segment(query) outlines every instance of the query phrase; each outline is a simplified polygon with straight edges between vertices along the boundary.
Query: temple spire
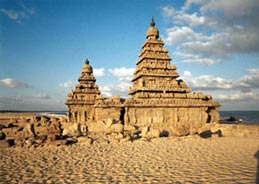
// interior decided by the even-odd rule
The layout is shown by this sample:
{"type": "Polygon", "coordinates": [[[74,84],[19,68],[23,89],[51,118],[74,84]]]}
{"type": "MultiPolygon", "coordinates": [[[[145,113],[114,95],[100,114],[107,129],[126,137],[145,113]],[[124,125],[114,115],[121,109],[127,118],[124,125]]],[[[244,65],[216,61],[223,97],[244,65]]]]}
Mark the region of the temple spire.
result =
{"type": "Polygon", "coordinates": [[[87,59],[86,57],[85,64],[87,64],[88,66],[89,62],[88,57],[87,59]]]}
{"type": "Polygon", "coordinates": [[[152,26],[150,27],[155,27],[154,15],[153,17],[152,15],[152,20],[150,25],[152,26]]]}
{"type": "Polygon", "coordinates": [[[155,23],[154,18],[152,15],[152,19],[150,25],[150,26],[146,32],[146,38],[149,39],[153,39],[155,40],[159,38],[159,32],[157,28],[155,27],[155,23]]]}

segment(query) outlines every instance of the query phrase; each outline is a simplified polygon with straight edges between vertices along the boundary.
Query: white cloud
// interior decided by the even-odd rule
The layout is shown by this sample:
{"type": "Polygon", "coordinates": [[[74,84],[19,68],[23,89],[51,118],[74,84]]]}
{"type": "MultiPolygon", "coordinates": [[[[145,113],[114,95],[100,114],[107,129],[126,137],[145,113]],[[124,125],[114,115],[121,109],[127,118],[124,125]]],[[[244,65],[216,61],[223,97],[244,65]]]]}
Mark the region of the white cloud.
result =
{"type": "Polygon", "coordinates": [[[128,95],[128,90],[131,85],[131,77],[125,77],[121,78],[118,78],[117,83],[113,83],[105,85],[100,87],[101,94],[107,97],[110,97],[116,95],[123,97],[127,97],[128,95]]]}
{"type": "Polygon", "coordinates": [[[70,88],[74,86],[74,83],[70,80],[66,81],[68,82],[60,83],[59,86],[65,88],[70,88]]]}
{"type": "Polygon", "coordinates": [[[186,84],[194,90],[192,91],[198,91],[200,90],[211,95],[216,100],[222,105],[221,109],[228,110],[245,110],[243,109],[252,110],[258,110],[259,106],[258,107],[259,101],[259,90],[258,82],[256,83],[259,79],[258,75],[259,71],[258,67],[253,69],[248,69],[245,75],[235,80],[230,80],[219,77],[209,75],[193,76],[190,71],[184,71],[182,77],[186,84]]]}
{"type": "Polygon", "coordinates": [[[179,52],[175,52],[174,54],[181,57],[181,61],[184,63],[198,63],[206,65],[210,65],[215,64],[221,62],[221,60],[219,59],[209,58],[203,57],[198,54],[194,55],[196,54],[188,54],[179,52]]]}
{"type": "Polygon", "coordinates": [[[16,21],[18,23],[22,23],[22,20],[26,18],[28,18],[35,13],[34,9],[32,8],[27,7],[25,4],[21,3],[19,3],[20,9],[20,10],[7,9],[1,8],[0,11],[1,12],[5,15],[10,19],[16,21]]]}
{"type": "Polygon", "coordinates": [[[111,85],[101,85],[103,86],[99,86],[99,88],[101,92],[102,95],[106,97],[110,97],[113,96],[113,92],[114,93],[112,89],[111,90],[111,85]]]}
{"type": "Polygon", "coordinates": [[[132,76],[135,69],[136,68],[130,68],[123,67],[119,68],[116,68],[107,70],[109,71],[109,75],[121,78],[121,77],[125,77],[132,76]]]}
{"type": "Polygon", "coordinates": [[[206,20],[206,17],[204,16],[200,16],[195,12],[191,14],[185,13],[185,11],[187,7],[183,6],[181,10],[176,11],[173,7],[169,6],[166,6],[162,7],[162,8],[164,16],[168,18],[173,20],[176,23],[181,25],[186,24],[191,25],[189,26],[193,27],[204,24],[206,20]]]}
{"type": "Polygon", "coordinates": [[[166,18],[170,18],[174,16],[176,14],[176,10],[171,6],[167,5],[167,6],[162,7],[163,14],[166,18]]]}
{"type": "Polygon", "coordinates": [[[97,77],[101,77],[105,75],[105,69],[103,68],[94,68],[93,71],[94,76],[97,77]]]}
{"type": "Polygon", "coordinates": [[[4,14],[9,18],[14,20],[18,19],[19,15],[18,13],[13,10],[0,9],[0,11],[4,14]]]}
{"type": "Polygon", "coordinates": [[[186,0],[186,1],[181,9],[183,11],[184,11],[188,10],[191,6],[193,4],[202,4],[206,1],[204,0],[186,0]]]}
{"type": "Polygon", "coordinates": [[[128,96],[128,92],[129,86],[132,84],[129,82],[121,81],[117,81],[119,82],[115,84],[108,84],[100,87],[101,94],[107,97],[110,97],[116,95],[123,97],[127,97],[128,96]]]}
{"type": "Polygon", "coordinates": [[[259,93],[252,92],[248,92],[242,93],[238,92],[238,93],[227,94],[226,96],[226,94],[222,94],[214,95],[214,98],[219,100],[236,101],[238,100],[239,101],[255,100],[259,100],[259,93]]]}
{"type": "Polygon", "coordinates": [[[247,1],[239,0],[226,1],[224,0],[211,0],[209,1],[204,2],[204,4],[201,8],[201,12],[213,14],[220,13],[222,13],[218,11],[222,11],[224,14],[224,18],[227,19],[232,19],[232,20],[236,19],[240,20],[249,19],[257,19],[258,15],[258,11],[259,7],[258,2],[257,0],[245,0],[247,1]]]}
{"type": "Polygon", "coordinates": [[[195,13],[191,14],[185,14],[187,13],[179,14],[175,17],[179,20],[176,20],[180,23],[182,22],[186,23],[192,27],[193,27],[204,24],[206,20],[206,17],[202,16],[198,16],[196,11],[195,13]]]}
{"type": "Polygon", "coordinates": [[[189,59],[183,59],[182,62],[185,63],[199,63],[207,65],[210,65],[220,62],[220,60],[216,60],[208,58],[194,58],[196,57],[189,59]]]}
{"type": "Polygon", "coordinates": [[[184,71],[184,72],[181,78],[183,78],[189,86],[195,90],[229,90],[229,89],[242,91],[243,92],[251,92],[251,90],[255,89],[259,89],[259,82],[258,84],[259,78],[259,68],[253,68],[247,70],[247,74],[246,74],[238,79],[233,81],[234,80],[230,80],[219,77],[217,77],[209,75],[203,75],[195,77],[190,71],[184,71]]]}
{"type": "Polygon", "coordinates": [[[192,77],[192,75],[190,71],[184,71],[184,72],[183,76],[187,78],[192,77]]]}
{"type": "Polygon", "coordinates": [[[237,85],[241,87],[252,88],[259,88],[259,68],[252,68],[254,69],[249,69],[247,70],[248,74],[247,74],[240,78],[240,79],[237,85]]]}
{"type": "Polygon", "coordinates": [[[109,69],[109,75],[115,77],[117,82],[108,84],[99,87],[102,94],[103,95],[107,97],[118,95],[122,97],[124,97],[128,96],[128,90],[131,83],[132,76],[135,69],[136,68],[129,68],[123,67],[119,68],[109,69]]]}
{"type": "Polygon", "coordinates": [[[224,79],[219,77],[215,77],[210,75],[204,75],[196,77],[192,76],[191,72],[189,71],[184,71],[184,75],[182,77],[189,87],[190,87],[194,90],[207,90],[226,89],[232,89],[233,85],[233,81],[224,79]]]}
{"type": "Polygon", "coordinates": [[[10,78],[6,78],[1,80],[0,81],[0,85],[11,88],[28,88],[29,86],[29,85],[21,81],[19,81],[15,79],[10,78]]]}
{"type": "Polygon", "coordinates": [[[243,30],[232,28],[224,32],[212,34],[207,41],[202,40],[202,37],[194,37],[199,39],[194,39],[191,41],[185,42],[181,44],[178,48],[178,50],[184,53],[197,54],[201,55],[205,57],[214,57],[224,59],[229,58],[234,54],[256,53],[259,49],[259,33],[254,30],[243,30]]]}
{"type": "Polygon", "coordinates": [[[190,27],[182,26],[184,27],[179,27],[175,26],[175,27],[170,28],[166,30],[166,34],[167,34],[165,41],[166,44],[170,45],[174,44],[178,44],[184,42],[192,41],[197,40],[207,40],[210,38],[206,36],[199,33],[195,33],[190,27]]]}

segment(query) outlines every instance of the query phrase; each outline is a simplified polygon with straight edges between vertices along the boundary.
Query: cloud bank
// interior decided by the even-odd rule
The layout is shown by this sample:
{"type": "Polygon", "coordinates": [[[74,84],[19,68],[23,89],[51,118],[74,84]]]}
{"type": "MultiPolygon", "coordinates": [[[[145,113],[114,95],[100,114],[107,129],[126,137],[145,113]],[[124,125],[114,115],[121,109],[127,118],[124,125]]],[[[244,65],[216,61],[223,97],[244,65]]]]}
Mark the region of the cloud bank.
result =
{"type": "Polygon", "coordinates": [[[258,55],[259,51],[259,25],[258,21],[259,13],[259,4],[257,0],[250,0],[246,1],[238,0],[229,1],[221,0],[207,0],[209,1],[201,0],[187,0],[180,10],[177,10],[173,7],[169,5],[162,7],[163,14],[166,19],[173,23],[174,26],[166,30],[165,41],[167,45],[177,45],[175,55],[181,58],[182,62],[195,63],[201,63],[207,65],[215,64],[217,63],[226,61],[232,58],[234,54],[254,54],[258,55]],[[190,12],[191,6],[198,6],[198,10],[195,12],[190,12]]]}
{"type": "Polygon", "coordinates": [[[243,76],[236,80],[230,80],[222,78],[209,75],[193,76],[190,71],[185,71],[182,77],[185,82],[195,91],[206,91],[213,95],[214,98],[223,102],[226,101],[249,101],[254,100],[258,101],[259,99],[259,95],[258,91],[259,87],[258,80],[259,82],[259,68],[254,68],[252,69],[247,69],[247,73],[243,76]]]}

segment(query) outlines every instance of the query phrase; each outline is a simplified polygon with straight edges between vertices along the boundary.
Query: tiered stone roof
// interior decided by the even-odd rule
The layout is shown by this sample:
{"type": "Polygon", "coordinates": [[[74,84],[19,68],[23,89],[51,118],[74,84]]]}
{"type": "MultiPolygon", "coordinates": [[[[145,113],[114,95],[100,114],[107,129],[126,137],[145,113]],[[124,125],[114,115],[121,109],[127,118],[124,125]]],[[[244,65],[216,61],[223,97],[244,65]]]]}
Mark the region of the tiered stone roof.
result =
{"type": "Polygon", "coordinates": [[[96,80],[94,76],[93,75],[93,70],[89,63],[88,59],[87,58],[83,67],[82,66],[81,74],[78,79],[79,84],[76,84],[75,89],[75,90],[70,91],[68,94],[68,100],[66,101],[66,105],[94,105],[96,97],[100,94],[100,92],[97,85],[95,84],[96,80]]]}
{"type": "Polygon", "coordinates": [[[148,29],[146,33],[146,40],[143,45],[137,62],[137,66],[134,72],[133,79],[133,85],[131,89],[130,87],[129,94],[138,98],[156,97],[158,96],[153,94],[160,94],[159,97],[166,98],[173,97],[175,93],[188,93],[192,90],[181,80],[176,79],[180,76],[176,71],[176,65],[170,65],[171,58],[168,54],[168,49],[163,49],[164,43],[159,37],[159,32],[155,25],[154,19],[152,18],[151,26],[148,29]]]}
{"type": "Polygon", "coordinates": [[[129,95],[132,95],[132,98],[127,98],[124,104],[127,106],[144,107],[176,107],[174,108],[181,107],[213,107],[217,108],[220,106],[217,102],[213,101],[211,95],[206,95],[202,93],[190,93],[193,91],[186,84],[182,79],[178,79],[179,75],[176,71],[176,66],[170,64],[171,58],[168,54],[168,49],[163,49],[164,43],[159,36],[159,30],[155,27],[155,23],[153,17],[150,26],[146,32],[146,39],[143,45],[137,62],[136,63],[136,68],[134,72],[132,82],[132,86],[129,90],[129,95]]]}

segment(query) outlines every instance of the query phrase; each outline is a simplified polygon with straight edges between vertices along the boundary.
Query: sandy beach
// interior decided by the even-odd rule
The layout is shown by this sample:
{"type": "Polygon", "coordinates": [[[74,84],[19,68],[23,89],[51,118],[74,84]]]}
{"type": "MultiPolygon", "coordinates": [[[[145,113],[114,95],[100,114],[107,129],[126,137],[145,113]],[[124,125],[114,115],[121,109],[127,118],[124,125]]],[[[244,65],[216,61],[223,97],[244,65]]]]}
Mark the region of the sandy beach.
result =
{"type": "Polygon", "coordinates": [[[76,144],[67,146],[63,145],[61,146],[45,145],[44,147],[30,148],[10,148],[0,150],[0,183],[229,183],[256,183],[256,175],[258,178],[258,160],[259,138],[227,137],[203,139],[195,136],[189,137],[173,138],[174,137],[154,139],[151,141],[137,140],[133,142],[125,142],[117,144],[105,144],[95,143],[92,145],[76,144]]]}

